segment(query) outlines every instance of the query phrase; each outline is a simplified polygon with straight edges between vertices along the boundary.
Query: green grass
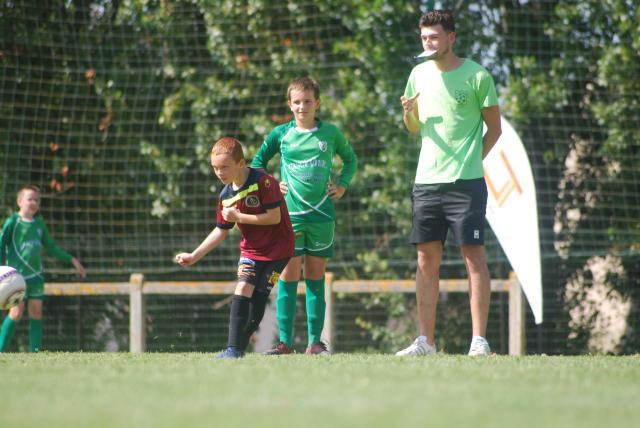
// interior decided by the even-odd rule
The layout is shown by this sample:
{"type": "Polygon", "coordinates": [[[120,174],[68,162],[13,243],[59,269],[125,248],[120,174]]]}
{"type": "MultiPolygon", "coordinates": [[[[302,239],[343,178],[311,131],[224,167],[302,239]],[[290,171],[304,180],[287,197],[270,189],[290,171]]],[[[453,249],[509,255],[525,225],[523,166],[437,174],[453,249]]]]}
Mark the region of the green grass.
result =
{"type": "Polygon", "coordinates": [[[636,427],[640,416],[640,356],[620,357],[549,357],[545,356],[472,358],[456,355],[442,355],[421,359],[400,358],[388,355],[340,354],[329,357],[310,357],[304,356],[268,357],[252,354],[240,361],[216,361],[208,354],[126,354],[42,353],[38,354],[0,354],[0,427],[235,427],[537,427],[636,427]]]}

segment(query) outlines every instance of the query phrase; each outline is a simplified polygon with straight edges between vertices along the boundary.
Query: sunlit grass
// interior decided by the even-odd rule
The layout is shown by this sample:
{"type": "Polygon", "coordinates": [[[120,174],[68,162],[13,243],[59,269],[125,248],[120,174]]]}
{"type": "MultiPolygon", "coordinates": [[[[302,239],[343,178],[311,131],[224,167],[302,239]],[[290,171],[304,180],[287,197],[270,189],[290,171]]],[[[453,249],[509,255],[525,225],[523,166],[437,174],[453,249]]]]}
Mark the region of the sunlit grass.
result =
{"type": "Polygon", "coordinates": [[[420,427],[424,426],[471,427],[635,427],[640,413],[637,403],[640,392],[640,357],[550,357],[544,356],[471,358],[457,354],[415,359],[381,355],[341,354],[328,357],[291,356],[269,357],[252,354],[242,360],[218,361],[209,354],[83,354],[42,353],[38,354],[0,354],[0,375],[3,385],[0,401],[0,427],[99,427],[112,426],[135,427],[230,427],[234,426],[259,427],[420,427]]]}

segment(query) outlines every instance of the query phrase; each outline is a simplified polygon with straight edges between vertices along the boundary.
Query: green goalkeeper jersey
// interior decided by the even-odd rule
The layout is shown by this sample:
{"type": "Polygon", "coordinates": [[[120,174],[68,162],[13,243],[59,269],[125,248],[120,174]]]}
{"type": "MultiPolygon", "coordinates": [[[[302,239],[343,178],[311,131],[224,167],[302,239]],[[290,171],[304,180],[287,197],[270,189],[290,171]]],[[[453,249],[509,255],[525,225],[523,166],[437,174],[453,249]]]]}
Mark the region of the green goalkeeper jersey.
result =
{"type": "Polygon", "coordinates": [[[71,262],[72,256],[57,246],[49,233],[46,225],[40,215],[29,221],[23,220],[19,214],[15,213],[4,222],[0,239],[0,264],[5,264],[13,267],[20,272],[28,283],[44,283],[42,260],[42,250],[43,246],[51,255],[64,262],[71,262]]]}
{"type": "Polygon", "coordinates": [[[331,178],[334,157],[336,153],[343,161],[343,167],[336,184],[348,188],[357,168],[357,157],[351,146],[337,127],[331,124],[318,120],[317,127],[311,130],[297,129],[295,119],[273,129],[261,146],[252,163],[252,167],[266,169],[268,161],[280,152],[281,180],[287,185],[288,189],[285,199],[292,220],[315,222],[335,221],[335,208],[327,193],[328,184],[331,178]]]}

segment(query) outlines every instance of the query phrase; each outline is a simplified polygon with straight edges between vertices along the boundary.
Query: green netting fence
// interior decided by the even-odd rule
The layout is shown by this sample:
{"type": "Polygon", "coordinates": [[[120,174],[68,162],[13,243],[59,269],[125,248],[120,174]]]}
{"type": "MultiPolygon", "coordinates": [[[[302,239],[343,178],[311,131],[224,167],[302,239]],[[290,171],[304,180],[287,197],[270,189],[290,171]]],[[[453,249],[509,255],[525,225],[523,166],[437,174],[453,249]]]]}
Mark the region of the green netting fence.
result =
{"type": "MultiPolygon", "coordinates": [[[[406,243],[410,219],[410,194],[419,146],[403,129],[399,99],[420,46],[416,21],[427,7],[453,8],[458,20],[456,52],[481,63],[496,77],[502,114],[514,124],[529,154],[537,187],[546,320],[539,328],[528,324],[530,352],[638,352],[638,279],[640,271],[640,56],[639,7],[634,1],[414,1],[306,0],[281,2],[226,0],[157,1],[130,0],[34,1],[0,1],[0,169],[0,209],[4,218],[15,209],[15,192],[21,184],[32,183],[43,187],[42,213],[56,241],[84,262],[90,273],[87,281],[120,280],[137,271],[155,279],[233,279],[237,257],[238,233],[198,265],[186,271],[172,262],[174,253],[194,248],[213,227],[218,184],[207,162],[210,145],[221,136],[238,137],[250,158],[271,128],[289,119],[285,93],[289,79],[309,73],[321,83],[321,117],[340,126],[360,158],[360,170],[339,206],[337,254],[328,267],[340,278],[411,278],[415,269],[415,250],[406,243]]],[[[492,276],[505,278],[512,269],[491,232],[486,243],[492,276]]],[[[466,275],[456,248],[447,245],[442,277],[457,278],[466,275]]],[[[49,280],[70,281],[73,270],[47,259],[49,280]]],[[[77,303],[50,304],[61,317],[77,303]]]]}

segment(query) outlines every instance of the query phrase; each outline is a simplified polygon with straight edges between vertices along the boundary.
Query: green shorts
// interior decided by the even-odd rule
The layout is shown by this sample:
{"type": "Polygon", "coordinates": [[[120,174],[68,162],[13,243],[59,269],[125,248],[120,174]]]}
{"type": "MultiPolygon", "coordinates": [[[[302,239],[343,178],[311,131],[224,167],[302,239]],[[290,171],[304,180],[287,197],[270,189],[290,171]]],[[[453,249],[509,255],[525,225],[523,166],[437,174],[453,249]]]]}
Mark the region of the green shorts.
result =
{"type": "Polygon", "coordinates": [[[44,299],[44,281],[39,278],[33,278],[26,281],[26,287],[25,300],[32,299],[40,299],[40,300],[44,299]]]}
{"type": "Polygon", "coordinates": [[[333,242],[334,240],[335,222],[326,222],[316,223],[299,221],[292,219],[292,224],[295,237],[295,256],[300,256],[306,254],[318,257],[328,258],[333,256],[334,252],[333,242]]]}

